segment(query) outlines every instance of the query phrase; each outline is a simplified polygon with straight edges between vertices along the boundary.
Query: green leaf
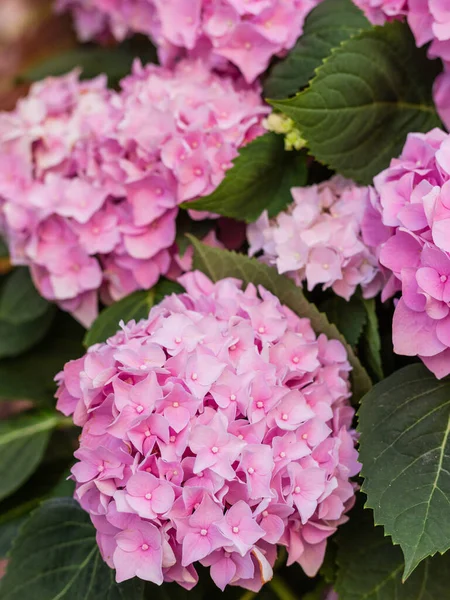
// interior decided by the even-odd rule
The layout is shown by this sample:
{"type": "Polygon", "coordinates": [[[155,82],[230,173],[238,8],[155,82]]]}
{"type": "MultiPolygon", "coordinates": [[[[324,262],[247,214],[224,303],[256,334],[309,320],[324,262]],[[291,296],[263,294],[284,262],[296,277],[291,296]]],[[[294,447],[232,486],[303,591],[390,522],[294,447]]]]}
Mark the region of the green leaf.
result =
{"type": "Polygon", "coordinates": [[[8,247],[4,239],[0,235],[0,258],[8,258],[9,256],[9,252],[8,247]]]}
{"type": "Polygon", "coordinates": [[[264,84],[264,96],[271,98],[283,98],[292,95],[308,84],[316,68],[321,65],[323,60],[330,55],[333,48],[337,48],[344,41],[363,30],[371,27],[370,23],[351,0],[325,0],[312,10],[306,19],[302,35],[285,59],[274,65],[269,74],[264,84]]]}
{"type": "Polygon", "coordinates": [[[54,378],[58,371],[62,369],[65,363],[82,355],[83,349],[81,342],[84,329],[68,315],[63,313],[58,313],[48,334],[38,347],[17,358],[9,358],[0,360],[0,399],[28,399],[46,403],[51,400],[56,390],[54,378]]]}
{"type": "Polygon", "coordinates": [[[158,304],[166,295],[183,292],[183,288],[177,283],[162,279],[155,287],[149,290],[145,290],[137,291],[129,295],[105,309],[101,313],[94,322],[91,328],[86,334],[84,341],[84,345],[88,347],[96,343],[103,342],[118,331],[121,319],[126,323],[132,319],[136,321],[147,318],[150,310],[154,304],[158,304]]]}
{"type": "Polygon", "coordinates": [[[94,528],[90,522],[88,514],[72,499],[55,499],[43,503],[25,524],[13,546],[7,571],[1,589],[2,600],[143,600],[145,587],[143,580],[135,579],[120,585],[114,582],[114,572],[103,562],[97,547],[94,528]]]}
{"type": "Polygon", "coordinates": [[[30,476],[38,466],[43,456],[52,431],[60,419],[58,414],[41,413],[33,415],[26,415],[6,420],[0,422],[0,500],[9,495],[21,486],[30,476]]]}
{"type": "Polygon", "coordinates": [[[443,553],[450,548],[450,379],[438,380],[421,364],[414,364],[404,368],[374,386],[363,400],[359,411],[360,459],[363,465],[362,475],[365,479],[363,489],[368,498],[367,505],[374,509],[376,523],[384,526],[387,535],[391,535],[395,544],[400,544],[405,556],[405,579],[424,558],[437,552],[443,553]]]}
{"type": "Polygon", "coordinates": [[[190,244],[186,234],[189,233],[198,239],[202,239],[213,229],[215,225],[214,221],[206,219],[205,220],[195,221],[188,216],[187,212],[183,211],[180,211],[177,218],[176,225],[176,243],[178,248],[178,252],[181,257],[183,257],[190,244]]]}
{"type": "Polygon", "coordinates": [[[424,132],[441,125],[432,100],[432,85],[440,67],[439,61],[429,61],[426,57],[426,48],[417,49],[411,32],[405,23],[394,21],[382,27],[376,27],[352,37],[335,50],[319,69],[307,89],[291,99],[272,101],[273,106],[292,118],[313,155],[319,160],[338,172],[364,184],[370,184],[374,176],[389,165],[391,158],[399,154],[409,132],[424,132]]]}
{"type": "Polygon", "coordinates": [[[450,555],[425,560],[406,582],[402,584],[403,557],[400,548],[393,546],[390,539],[384,536],[382,527],[374,527],[372,514],[370,510],[358,511],[353,510],[348,523],[341,527],[337,536],[338,548],[337,560],[339,569],[335,588],[339,596],[339,600],[435,600],[447,598],[450,580],[450,555]]]}
{"type": "Polygon", "coordinates": [[[54,307],[49,306],[48,310],[41,316],[33,320],[16,325],[4,320],[0,320],[0,358],[13,357],[17,356],[30,349],[43,339],[49,330],[53,321],[54,315],[54,307]]]}
{"type": "Polygon", "coordinates": [[[338,329],[343,335],[347,341],[351,346],[355,346],[359,340],[367,320],[367,315],[365,307],[361,298],[357,295],[353,295],[349,301],[338,296],[334,296],[329,298],[320,304],[320,310],[326,314],[330,322],[335,324],[338,329]]]}
{"type": "Polygon", "coordinates": [[[0,293],[0,320],[16,325],[31,321],[40,317],[53,308],[37,291],[33,283],[28,268],[17,268],[13,272],[7,279],[0,293]]]}
{"type": "Polygon", "coordinates": [[[224,179],[217,189],[211,194],[198,200],[181,204],[183,208],[211,212],[249,222],[256,220],[265,209],[271,217],[276,215],[292,201],[290,188],[305,185],[307,180],[306,158],[304,154],[294,151],[285,152],[284,147],[284,137],[273,133],[266,133],[240,149],[240,155],[233,160],[234,167],[228,170],[224,179]]]}
{"type": "Polygon", "coordinates": [[[324,333],[329,339],[334,338],[340,340],[346,348],[350,362],[353,368],[352,374],[353,384],[353,395],[355,402],[371,388],[370,378],[353,351],[335,325],[329,323],[327,317],[305,298],[301,289],[283,275],[279,275],[275,269],[245,255],[206,246],[191,236],[188,236],[194,247],[194,268],[204,272],[211,280],[216,281],[228,277],[235,277],[240,279],[246,284],[261,285],[278,297],[281,303],[286,305],[299,316],[310,318],[312,327],[318,333],[324,333]]]}
{"type": "MultiPolygon", "coordinates": [[[[131,46],[130,42],[126,42],[120,45],[105,48],[87,45],[81,46],[53,56],[23,72],[18,77],[19,81],[39,81],[49,76],[59,76],[67,73],[75,68],[82,68],[82,79],[90,79],[104,73],[108,76],[109,84],[114,86],[124,77],[130,73],[133,61],[137,55],[131,46]]],[[[140,57],[144,62],[156,62],[156,52],[153,46],[148,41],[146,51],[140,53],[140,57]]]]}
{"type": "Polygon", "coordinates": [[[384,376],[381,355],[381,341],[379,331],[379,325],[376,310],[376,304],[375,299],[370,299],[368,300],[364,300],[364,305],[367,312],[367,322],[364,330],[364,334],[362,339],[364,352],[367,363],[370,369],[379,380],[383,380],[384,376]]]}

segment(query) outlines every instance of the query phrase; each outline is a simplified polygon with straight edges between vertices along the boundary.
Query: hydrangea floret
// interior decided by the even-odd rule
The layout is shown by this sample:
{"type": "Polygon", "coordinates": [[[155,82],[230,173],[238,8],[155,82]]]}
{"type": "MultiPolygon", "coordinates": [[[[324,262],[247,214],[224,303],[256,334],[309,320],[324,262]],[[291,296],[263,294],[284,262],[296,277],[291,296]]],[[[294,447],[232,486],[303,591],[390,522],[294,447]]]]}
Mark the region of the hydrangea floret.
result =
{"type": "Polygon", "coordinates": [[[210,568],[211,577],[221,589],[234,584],[256,591],[271,577],[278,544],[288,548],[288,565],[297,561],[308,575],[315,576],[323,560],[327,539],[346,518],[345,514],[354,501],[355,485],[348,479],[359,471],[351,424],[354,412],[349,403],[349,365],[345,349],[339,341],[315,335],[307,318],[299,318],[267,290],[249,285],[244,292],[238,280],[226,279],[214,284],[204,275],[195,271],[180,277],[187,293],[166,297],[144,320],[121,325],[121,330],[106,342],[92,346],[84,357],[68,363],[59,375],[58,408],[83,428],[72,474],[76,482],[76,498],[90,514],[104,561],[115,570],[118,582],[137,576],[152,582],[175,581],[189,590],[197,584],[196,562],[210,568]]]}
{"type": "Polygon", "coordinates": [[[419,356],[430,370],[439,378],[447,376],[450,372],[450,136],[439,129],[435,129],[426,134],[414,133],[409,135],[400,157],[391,161],[390,167],[378,175],[374,181],[379,197],[378,212],[374,211],[368,223],[367,237],[373,243],[379,242],[380,263],[392,274],[383,294],[385,298],[400,290],[402,295],[396,306],[393,321],[393,339],[395,352],[402,355],[419,356]]]}
{"type": "Polygon", "coordinates": [[[365,297],[373,297],[381,290],[383,280],[374,248],[366,244],[362,236],[362,223],[366,212],[371,206],[371,197],[375,192],[371,187],[360,187],[338,175],[329,180],[316,186],[292,188],[293,203],[284,211],[271,220],[265,212],[255,223],[248,225],[247,236],[250,244],[249,253],[254,255],[262,251],[261,260],[276,267],[279,272],[293,278],[299,286],[305,279],[309,290],[321,283],[324,290],[329,288],[348,301],[360,284],[365,297]]]}
{"type": "Polygon", "coordinates": [[[205,60],[215,68],[226,69],[231,64],[238,68],[249,84],[266,70],[272,57],[283,53],[292,48],[301,34],[306,16],[319,0],[223,0],[219,2],[208,0],[136,0],[131,6],[129,0],[104,1],[100,0],[58,0],[57,5],[59,10],[73,10],[79,37],[84,41],[107,36],[109,31],[119,41],[131,33],[147,34],[157,46],[160,60],[164,65],[170,65],[178,58],[188,56],[205,60]]]}
{"type": "Polygon", "coordinates": [[[119,92],[108,90],[103,76],[90,81],[80,81],[78,72],[34,84],[28,96],[19,102],[14,112],[0,114],[0,228],[6,236],[13,264],[30,266],[34,282],[42,295],[72,313],[86,326],[96,317],[99,294],[104,303],[115,301],[138,289],[147,289],[153,286],[161,275],[169,272],[175,248],[176,220],[179,203],[211,193],[221,181],[240,147],[264,131],[260,122],[268,110],[263,104],[258,89],[213,73],[200,61],[182,61],[173,71],[153,65],[143,66],[136,61],[132,74],[123,80],[119,92]]]}

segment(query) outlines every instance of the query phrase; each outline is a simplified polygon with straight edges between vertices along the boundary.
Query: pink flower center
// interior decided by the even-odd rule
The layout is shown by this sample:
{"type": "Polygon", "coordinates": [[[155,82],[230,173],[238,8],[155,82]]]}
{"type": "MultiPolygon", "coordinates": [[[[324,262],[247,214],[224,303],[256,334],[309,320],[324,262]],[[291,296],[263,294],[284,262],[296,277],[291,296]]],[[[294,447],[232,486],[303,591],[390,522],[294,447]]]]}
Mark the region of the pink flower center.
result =
{"type": "Polygon", "coordinates": [[[147,500],[151,500],[152,499],[152,495],[151,493],[147,493],[146,495],[145,493],[145,497],[147,500]]]}
{"type": "Polygon", "coordinates": [[[443,284],[444,283],[447,281],[447,276],[443,275],[441,275],[440,280],[443,284]]]}
{"type": "Polygon", "coordinates": [[[303,438],[304,440],[308,439],[308,435],[309,434],[306,433],[302,434],[301,438],[302,436],[302,440],[303,438]]]}
{"type": "Polygon", "coordinates": [[[282,415],[282,420],[287,421],[288,419],[288,414],[284,413],[282,415]]]}
{"type": "Polygon", "coordinates": [[[136,408],[136,410],[138,413],[142,413],[144,409],[144,408],[142,405],[138,405],[136,408]]]}
{"type": "Polygon", "coordinates": [[[176,344],[180,344],[182,340],[181,339],[180,337],[176,337],[174,341],[175,341],[176,344]]]}
{"type": "Polygon", "coordinates": [[[253,467],[249,467],[248,470],[247,470],[250,475],[254,473],[254,469],[253,467]]]}
{"type": "Polygon", "coordinates": [[[198,374],[194,372],[195,373],[192,373],[191,378],[194,382],[195,381],[198,379],[198,374]]]}
{"type": "Polygon", "coordinates": [[[262,326],[258,328],[258,332],[261,334],[264,334],[265,332],[265,327],[262,326]]]}
{"type": "Polygon", "coordinates": [[[259,408],[263,408],[264,407],[264,403],[262,401],[258,401],[256,405],[258,409],[259,408]]]}
{"type": "Polygon", "coordinates": [[[267,510],[264,510],[262,514],[262,515],[264,518],[268,517],[269,514],[267,510]]]}
{"type": "Polygon", "coordinates": [[[230,346],[229,350],[233,351],[236,350],[236,345],[234,344],[230,346]]]}
{"type": "Polygon", "coordinates": [[[206,536],[208,532],[207,529],[201,529],[200,533],[202,536],[206,536]]]}
{"type": "Polygon", "coordinates": [[[102,464],[101,463],[98,467],[98,471],[100,472],[104,471],[104,465],[102,464]]]}
{"type": "Polygon", "coordinates": [[[295,495],[296,494],[300,494],[301,490],[302,489],[298,486],[296,486],[294,490],[295,495]]]}
{"type": "Polygon", "coordinates": [[[175,401],[172,406],[176,408],[180,407],[179,406],[179,402],[175,401]]]}
{"type": "Polygon", "coordinates": [[[283,451],[281,451],[279,455],[282,459],[283,458],[286,457],[286,453],[283,451]]]}
{"type": "Polygon", "coordinates": [[[149,547],[148,545],[144,543],[141,547],[141,550],[146,551],[150,548],[149,547]]]}
{"type": "Polygon", "coordinates": [[[151,434],[150,430],[146,430],[145,433],[145,437],[149,437],[151,434]]]}
{"type": "Polygon", "coordinates": [[[235,394],[231,394],[230,399],[231,401],[235,401],[236,400],[236,396],[235,394]]]}
{"type": "Polygon", "coordinates": [[[219,450],[217,446],[213,446],[211,449],[211,451],[213,454],[217,454],[219,450]]]}
{"type": "Polygon", "coordinates": [[[298,356],[294,356],[292,359],[292,363],[293,362],[296,364],[298,364],[300,359],[299,358],[298,356]]]}
{"type": "Polygon", "coordinates": [[[233,533],[237,534],[238,532],[239,534],[239,528],[236,526],[235,525],[232,529],[233,533]]]}
{"type": "Polygon", "coordinates": [[[169,441],[172,443],[174,443],[176,439],[176,438],[173,434],[171,437],[170,435],[169,441]]]}

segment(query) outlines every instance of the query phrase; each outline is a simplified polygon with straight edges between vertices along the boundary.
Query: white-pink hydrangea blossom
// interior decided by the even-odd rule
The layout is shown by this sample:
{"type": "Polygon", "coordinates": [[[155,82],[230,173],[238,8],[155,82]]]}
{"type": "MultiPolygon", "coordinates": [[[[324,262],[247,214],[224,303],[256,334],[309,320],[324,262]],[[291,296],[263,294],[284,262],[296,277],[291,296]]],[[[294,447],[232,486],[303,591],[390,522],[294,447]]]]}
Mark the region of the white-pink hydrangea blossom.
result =
{"type": "Polygon", "coordinates": [[[79,81],[78,72],[34,84],[27,98],[20,100],[14,112],[0,114],[0,225],[7,238],[13,264],[29,265],[35,283],[41,294],[72,313],[87,326],[96,317],[99,291],[104,302],[116,301],[134,290],[149,288],[170,269],[176,232],[176,220],[179,203],[210,193],[221,182],[239,147],[263,132],[260,122],[267,109],[263,104],[258,89],[215,75],[203,63],[183,61],[172,71],[153,65],[142,67],[137,61],[131,75],[123,80],[121,92],[107,90],[105,76],[87,82],[79,81]]]}
{"type": "Polygon", "coordinates": [[[380,291],[383,279],[379,269],[375,250],[364,243],[361,232],[361,226],[365,212],[370,205],[370,198],[375,192],[371,187],[360,187],[336,175],[330,180],[318,185],[294,188],[291,191],[294,202],[275,218],[270,220],[265,212],[255,223],[248,225],[247,235],[250,245],[249,254],[254,255],[262,251],[261,260],[276,267],[279,272],[293,278],[299,286],[305,279],[309,290],[321,283],[324,289],[331,288],[338,295],[348,300],[360,284],[364,297],[373,297],[380,291]]]}
{"type": "Polygon", "coordinates": [[[110,31],[116,39],[122,40],[128,34],[137,32],[148,35],[156,44],[162,64],[172,64],[176,58],[187,56],[204,59],[216,67],[223,68],[229,62],[236,66],[248,82],[254,81],[256,77],[266,70],[272,57],[291,49],[301,34],[306,16],[320,0],[134,0],[58,0],[57,5],[59,10],[71,9],[74,15],[77,31],[82,40],[105,37],[110,31]]]}
{"type": "Polygon", "coordinates": [[[83,428],[72,474],[76,482],[76,497],[92,518],[103,558],[116,572],[117,582],[136,576],[154,582],[175,581],[190,590],[198,581],[195,563],[209,567],[213,580],[222,590],[227,585],[238,585],[257,591],[271,575],[279,544],[288,549],[288,565],[297,561],[308,575],[315,576],[323,560],[327,538],[335,532],[353,502],[355,485],[348,480],[360,470],[351,425],[354,412],[349,403],[349,365],[343,344],[314,333],[308,319],[298,317],[266,290],[249,285],[244,292],[238,280],[226,279],[214,284],[198,271],[181,277],[187,293],[166,297],[143,321],[128,323],[105,343],[93,345],[84,357],[68,363],[59,375],[58,408],[83,428]]]}

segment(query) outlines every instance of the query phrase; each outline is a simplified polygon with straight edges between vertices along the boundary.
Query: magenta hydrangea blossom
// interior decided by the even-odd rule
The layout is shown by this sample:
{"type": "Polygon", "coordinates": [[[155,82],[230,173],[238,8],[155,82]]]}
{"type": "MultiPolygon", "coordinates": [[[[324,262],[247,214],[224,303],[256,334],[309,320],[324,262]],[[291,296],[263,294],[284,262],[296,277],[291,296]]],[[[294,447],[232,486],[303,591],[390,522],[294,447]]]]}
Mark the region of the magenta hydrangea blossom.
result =
{"type": "Polygon", "coordinates": [[[336,175],[331,180],[314,186],[294,188],[291,191],[294,201],[287,209],[270,221],[266,212],[254,223],[248,226],[247,235],[250,245],[249,254],[254,255],[262,250],[261,260],[276,267],[278,271],[294,279],[299,286],[305,279],[310,290],[320,283],[324,289],[331,288],[338,295],[348,300],[360,284],[365,297],[374,297],[382,287],[383,277],[379,269],[375,250],[362,241],[361,226],[365,212],[370,207],[374,189],[367,187],[360,187],[336,175]]]}
{"type": "Polygon", "coordinates": [[[157,45],[160,59],[164,65],[172,65],[175,59],[186,56],[204,59],[214,66],[223,69],[230,63],[236,66],[249,83],[266,70],[272,57],[291,49],[302,32],[305,17],[320,0],[223,0],[219,2],[210,0],[138,0],[131,3],[130,0],[58,0],[57,5],[59,10],[71,9],[74,14],[77,31],[82,40],[105,37],[110,31],[116,39],[122,40],[127,34],[139,32],[148,35],[157,45]]]}
{"type": "Polygon", "coordinates": [[[393,339],[395,353],[411,356],[418,355],[438,379],[450,373],[450,136],[437,128],[426,134],[414,133],[409,135],[400,158],[391,160],[390,167],[378,175],[374,181],[379,196],[378,211],[373,211],[367,222],[366,237],[373,243],[379,243],[380,262],[392,275],[383,293],[385,298],[400,290],[402,295],[396,306],[393,324],[393,339]]]}
{"type": "Polygon", "coordinates": [[[76,482],[76,498],[90,515],[97,530],[97,540],[104,560],[114,569],[119,582],[135,576],[154,582],[175,581],[189,590],[198,582],[195,562],[210,567],[211,576],[220,589],[236,584],[256,591],[271,577],[279,543],[288,549],[288,564],[298,562],[309,576],[315,576],[322,562],[328,537],[335,532],[354,500],[355,485],[348,479],[360,471],[351,424],[354,412],[349,403],[349,365],[343,344],[314,333],[308,320],[295,315],[266,290],[249,285],[244,292],[238,280],[226,279],[214,284],[200,272],[190,272],[180,279],[187,293],[166,297],[144,320],[121,325],[122,329],[105,343],[92,346],[84,357],[68,363],[58,377],[58,408],[83,428],[72,474],[76,482]]]}
{"type": "Polygon", "coordinates": [[[263,105],[258,89],[214,74],[202,63],[184,61],[172,71],[153,65],[143,67],[137,61],[131,75],[123,80],[120,93],[107,90],[105,76],[87,82],[79,81],[78,71],[59,78],[51,78],[32,86],[29,96],[19,102],[14,112],[0,114],[0,226],[7,238],[13,263],[29,265],[36,285],[42,295],[72,313],[87,326],[96,317],[99,292],[104,303],[117,300],[137,289],[148,289],[171,268],[176,231],[175,222],[179,203],[210,193],[221,181],[241,146],[264,131],[260,123],[268,108],[263,105]]]}

